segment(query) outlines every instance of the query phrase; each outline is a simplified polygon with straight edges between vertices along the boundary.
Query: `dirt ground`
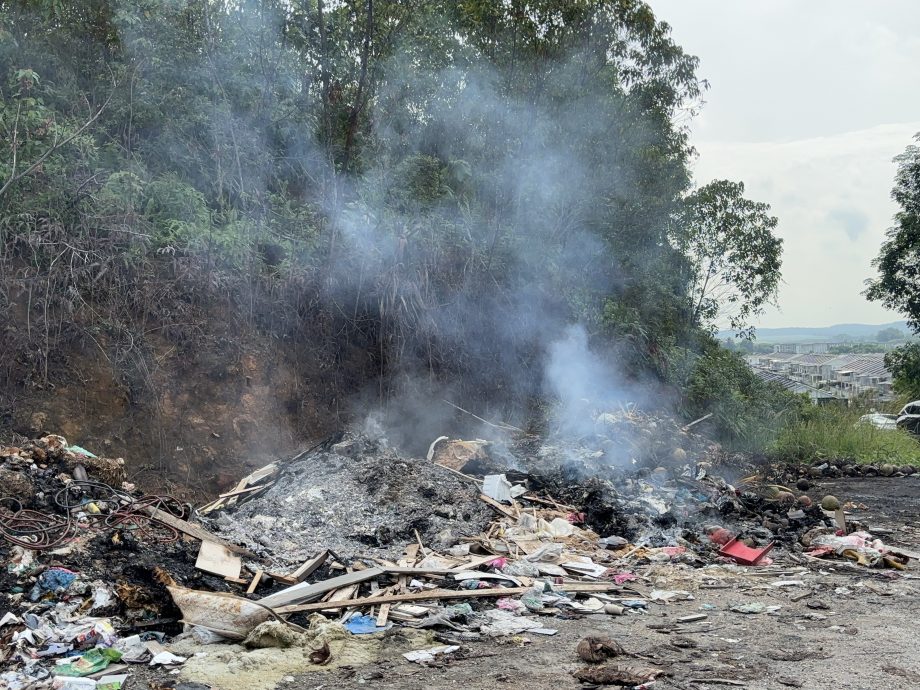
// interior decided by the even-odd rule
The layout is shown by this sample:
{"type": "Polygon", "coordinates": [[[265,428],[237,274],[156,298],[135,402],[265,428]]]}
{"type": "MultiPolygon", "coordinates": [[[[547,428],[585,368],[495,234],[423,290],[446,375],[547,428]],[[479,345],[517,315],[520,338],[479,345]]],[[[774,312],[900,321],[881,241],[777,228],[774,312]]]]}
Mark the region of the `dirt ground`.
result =
{"type": "MultiPolygon", "coordinates": [[[[778,562],[766,569],[718,566],[699,569],[672,564],[648,566],[638,570],[640,589],[685,589],[693,594],[693,600],[650,604],[647,612],[621,616],[593,615],[570,620],[548,615],[545,626],[559,629],[555,636],[528,635],[530,642],[486,640],[463,644],[462,650],[429,667],[407,662],[399,654],[420,647],[419,636],[394,629],[379,644],[375,662],[302,673],[257,666],[261,651],[221,651],[222,644],[199,648],[225,666],[260,674],[264,686],[288,690],[368,687],[417,689],[461,687],[467,690],[489,689],[516,690],[584,688],[571,674],[586,665],[575,654],[576,643],[587,634],[614,638],[636,657],[620,663],[661,669],[669,673],[652,686],[657,689],[746,687],[768,690],[792,687],[852,690],[920,688],[920,652],[916,645],[920,630],[920,563],[912,563],[906,572],[860,568],[838,561],[813,561],[804,566],[778,562]],[[730,611],[732,605],[751,602],[781,607],[771,613],[747,614],[730,611]],[[704,621],[681,624],[678,618],[699,612],[708,615],[704,621]]],[[[827,492],[866,507],[850,510],[850,518],[878,530],[893,530],[883,540],[920,552],[920,477],[826,480],[809,492],[818,499],[827,492]]],[[[164,673],[137,670],[129,688],[163,688],[164,673]]],[[[240,687],[239,683],[182,672],[181,679],[228,690],[240,687]]]]}

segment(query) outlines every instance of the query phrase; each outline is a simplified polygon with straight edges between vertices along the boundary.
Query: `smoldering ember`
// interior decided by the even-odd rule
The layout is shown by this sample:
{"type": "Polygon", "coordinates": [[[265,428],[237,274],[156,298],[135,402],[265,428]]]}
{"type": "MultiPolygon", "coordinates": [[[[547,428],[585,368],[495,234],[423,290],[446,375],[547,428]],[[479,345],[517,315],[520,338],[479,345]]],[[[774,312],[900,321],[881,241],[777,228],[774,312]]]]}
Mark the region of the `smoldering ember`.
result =
{"type": "Polygon", "coordinates": [[[0,683],[8,690],[292,690],[296,688],[637,689],[920,688],[920,565],[920,152],[908,114],[920,91],[916,69],[887,80],[885,70],[920,60],[920,45],[906,32],[920,17],[913,3],[760,4],[625,0],[314,0],[0,2],[0,683]],[[832,88],[846,76],[845,102],[832,88]]]}

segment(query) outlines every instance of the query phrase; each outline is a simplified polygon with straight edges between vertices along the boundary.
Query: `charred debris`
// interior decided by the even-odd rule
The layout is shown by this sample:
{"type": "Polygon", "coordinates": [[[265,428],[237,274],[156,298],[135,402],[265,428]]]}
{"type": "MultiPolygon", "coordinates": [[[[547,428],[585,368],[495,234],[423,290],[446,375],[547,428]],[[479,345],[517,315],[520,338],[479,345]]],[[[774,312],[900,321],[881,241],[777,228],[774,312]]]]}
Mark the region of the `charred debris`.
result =
{"type": "MultiPolygon", "coordinates": [[[[238,645],[232,649],[303,646],[310,649],[308,664],[319,668],[352,656],[351,640],[404,634],[405,663],[440,664],[479,639],[554,635],[553,618],[639,615],[686,593],[648,588],[642,569],[664,563],[682,570],[808,568],[826,557],[854,563],[854,567],[903,569],[910,555],[889,547],[847,517],[846,507],[831,496],[815,502],[806,493],[812,479],[856,470],[827,463],[808,468],[750,466],[672,420],[623,409],[597,416],[594,434],[575,440],[510,434],[503,440],[434,438],[426,457],[404,457],[384,439],[350,433],[255,471],[210,503],[195,507],[165,495],[146,495],[126,480],[124,460],[99,457],[55,434],[0,449],[0,552],[6,565],[0,574],[0,656],[6,688],[120,688],[140,666],[182,669],[198,645],[238,645]]],[[[642,685],[665,671],[610,664],[579,671],[583,682],[642,685]]],[[[615,642],[589,639],[577,651],[588,662],[617,648],[615,642]]]]}

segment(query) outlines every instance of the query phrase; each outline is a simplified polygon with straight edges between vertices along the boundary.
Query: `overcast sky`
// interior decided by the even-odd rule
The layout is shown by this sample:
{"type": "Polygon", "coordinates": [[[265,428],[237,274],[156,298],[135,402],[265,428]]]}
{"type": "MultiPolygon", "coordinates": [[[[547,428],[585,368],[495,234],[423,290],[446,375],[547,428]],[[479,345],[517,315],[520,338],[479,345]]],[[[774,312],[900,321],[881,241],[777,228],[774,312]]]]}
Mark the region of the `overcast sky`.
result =
{"type": "Polygon", "coordinates": [[[784,239],[783,277],[778,310],[771,308],[758,324],[763,327],[823,326],[847,322],[881,323],[902,317],[862,298],[865,280],[874,274],[871,266],[896,207],[889,198],[896,166],[890,160],[905,149],[920,127],[920,1],[905,0],[649,0],[658,17],[672,25],[674,38],[686,51],[700,57],[699,75],[711,83],[703,111],[693,124],[693,142],[699,153],[694,169],[698,185],[720,177],[744,181],[748,198],[770,203],[780,222],[778,232],[784,239]]]}

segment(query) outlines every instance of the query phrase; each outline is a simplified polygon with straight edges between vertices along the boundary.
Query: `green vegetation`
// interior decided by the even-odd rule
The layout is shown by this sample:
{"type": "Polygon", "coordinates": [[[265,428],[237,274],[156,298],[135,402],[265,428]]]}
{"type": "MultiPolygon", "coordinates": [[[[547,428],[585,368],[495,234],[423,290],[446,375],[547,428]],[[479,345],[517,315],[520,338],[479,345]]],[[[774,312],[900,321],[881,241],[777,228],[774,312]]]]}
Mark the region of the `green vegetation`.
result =
{"type": "MultiPolygon", "coordinates": [[[[71,353],[91,354],[106,362],[134,405],[157,396],[157,346],[190,363],[208,342],[233,357],[245,336],[282,344],[292,372],[319,385],[330,401],[370,387],[383,403],[414,387],[449,385],[457,400],[509,411],[546,394],[542,366],[549,345],[571,324],[579,324],[605,362],[614,362],[627,391],[651,387],[689,419],[713,413],[705,428],[730,449],[757,452],[772,447],[785,458],[843,451],[841,429],[866,444],[875,433],[829,422],[805,400],[758,379],[739,356],[714,341],[712,324],[723,319],[745,336],[780,284],[781,245],[769,204],[745,198],[742,182],[692,180],[689,124],[705,93],[696,58],[684,52],[646,2],[631,0],[568,1],[282,0],[86,0],[0,0],[0,397],[13,388],[50,390],[66,373],[71,353]],[[819,430],[810,447],[800,433],[810,425],[819,430]]],[[[914,157],[909,151],[900,166],[897,198],[905,209],[890,240],[900,248],[914,218],[914,157]]],[[[749,338],[725,343],[743,353],[770,350],[749,338]]],[[[860,446],[858,457],[881,453],[860,446]]]]}
{"type": "Polygon", "coordinates": [[[766,304],[775,298],[779,284],[782,247],[782,240],[772,234],[778,223],[778,218],[769,215],[770,205],[744,199],[744,184],[718,179],[695,191],[686,199],[671,239],[686,255],[692,268],[691,295],[694,304],[691,317],[696,325],[711,326],[718,319],[727,320],[736,332],[752,334],[751,320],[762,313],[766,304]]]}
{"type": "Polygon", "coordinates": [[[876,343],[852,343],[832,346],[827,350],[831,354],[853,354],[876,353],[884,352],[886,350],[876,343]]]}
{"type": "Polygon", "coordinates": [[[898,348],[886,354],[885,363],[893,375],[895,391],[911,400],[920,398],[920,343],[912,342],[898,348]]]}
{"type": "Polygon", "coordinates": [[[825,406],[808,406],[802,409],[801,416],[782,427],[775,441],[770,447],[770,455],[780,460],[811,462],[818,459],[845,460],[858,463],[883,463],[920,465],[920,445],[917,438],[902,430],[882,430],[867,424],[857,424],[859,417],[868,411],[829,405],[825,406]]]}
{"type": "Polygon", "coordinates": [[[426,0],[279,1],[167,0],[0,0],[0,370],[7,384],[53,385],[65,372],[68,351],[98,352],[136,399],[155,393],[155,339],[167,338],[189,361],[209,339],[230,352],[245,333],[285,344],[304,376],[327,375],[330,398],[374,383],[381,399],[421,378],[501,408],[542,393],[541,360],[549,342],[575,322],[591,335],[592,345],[638,380],[655,371],[676,385],[689,410],[728,395],[718,416],[728,437],[755,437],[743,400],[760,400],[753,381],[705,376],[713,347],[707,334],[720,301],[732,307],[732,325],[742,331],[773,297],[780,277],[780,245],[768,204],[746,200],[742,183],[719,181],[693,191],[688,117],[698,110],[707,84],[696,75],[697,59],[683,51],[646,3],[636,0],[494,2],[426,0]],[[679,360],[691,374],[671,377],[666,363],[679,360]]]}
{"type": "MultiPolygon", "coordinates": [[[[920,146],[910,144],[902,154],[895,158],[898,167],[891,195],[899,208],[895,216],[895,225],[888,230],[878,256],[873,263],[880,275],[869,283],[866,296],[906,315],[908,324],[915,334],[920,332],[920,146]]],[[[885,361],[894,376],[895,391],[907,395],[920,398],[920,345],[910,341],[886,354],[885,361]]],[[[915,138],[920,141],[920,133],[915,138]]]]}
{"type": "Polygon", "coordinates": [[[899,328],[888,327],[879,331],[876,337],[877,342],[884,343],[901,340],[905,338],[907,334],[899,328]]]}

